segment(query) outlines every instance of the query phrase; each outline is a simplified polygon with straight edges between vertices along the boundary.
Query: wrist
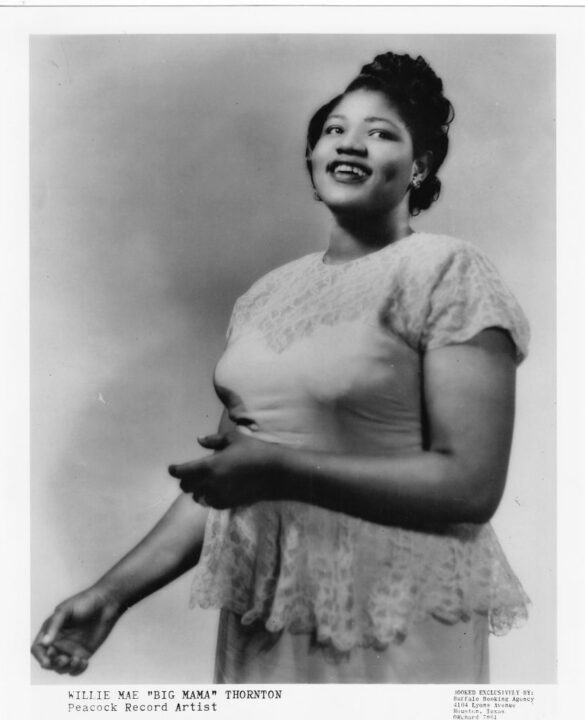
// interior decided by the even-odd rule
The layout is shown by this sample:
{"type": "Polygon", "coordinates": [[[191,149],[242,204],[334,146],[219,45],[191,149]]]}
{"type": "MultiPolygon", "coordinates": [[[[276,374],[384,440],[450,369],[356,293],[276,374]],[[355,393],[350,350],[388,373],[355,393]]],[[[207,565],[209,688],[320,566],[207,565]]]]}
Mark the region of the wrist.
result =
{"type": "Polygon", "coordinates": [[[89,589],[93,592],[98,595],[106,613],[113,617],[120,617],[133,603],[130,598],[126,598],[122,588],[111,582],[104,576],[89,589]]]}

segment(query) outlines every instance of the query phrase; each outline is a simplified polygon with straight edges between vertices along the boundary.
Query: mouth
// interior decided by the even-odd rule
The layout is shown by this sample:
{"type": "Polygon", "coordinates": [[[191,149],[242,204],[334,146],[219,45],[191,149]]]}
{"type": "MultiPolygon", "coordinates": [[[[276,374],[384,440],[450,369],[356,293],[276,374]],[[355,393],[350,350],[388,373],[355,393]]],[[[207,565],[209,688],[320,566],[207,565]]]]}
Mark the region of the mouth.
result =
{"type": "Polygon", "coordinates": [[[327,167],[327,171],[337,180],[344,182],[361,182],[367,179],[372,174],[372,170],[367,166],[360,163],[337,160],[330,163],[327,167]]]}

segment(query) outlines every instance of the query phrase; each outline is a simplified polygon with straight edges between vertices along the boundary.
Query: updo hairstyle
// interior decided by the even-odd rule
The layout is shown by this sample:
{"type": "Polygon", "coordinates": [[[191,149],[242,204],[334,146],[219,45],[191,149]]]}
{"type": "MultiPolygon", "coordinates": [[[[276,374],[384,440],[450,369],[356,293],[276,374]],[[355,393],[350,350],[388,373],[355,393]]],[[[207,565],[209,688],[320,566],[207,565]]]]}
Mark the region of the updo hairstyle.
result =
{"type": "Polygon", "coordinates": [[[419,188],[411,188],[409,198],[409,210],[412,216],[427,208],[439,197],[441,186],[437,173],[445,158],[448,150],[448,129],[454,117],[454,107],[443,94],[443,83],[421,55],[415,59],[406,54],[400,55],[390,52],[375,57],[374,61],[363,66],[359,74],[347,87],[344,92],[334,98],[317,110],[310,121],[307,134],[306,159],[308,169],[312,182],[312,169],[311,154],[321,135],[325,121],[344,96],[356,90],[364,89],[381,92],[397,110],[412,136],[415,158],[430,150],[431,154],[429,173],[419,188]]]}

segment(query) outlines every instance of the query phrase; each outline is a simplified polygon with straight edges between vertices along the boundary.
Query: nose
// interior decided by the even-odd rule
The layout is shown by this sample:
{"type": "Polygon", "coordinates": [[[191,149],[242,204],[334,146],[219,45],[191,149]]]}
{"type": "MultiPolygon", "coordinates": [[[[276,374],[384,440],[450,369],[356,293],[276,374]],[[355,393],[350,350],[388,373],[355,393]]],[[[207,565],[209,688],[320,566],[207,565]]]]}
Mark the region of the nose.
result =
{"type": "Polygon", "coordinates": [[[367,154],[367,149],[361,138],[356,134],[352,133],[352,134],[347,133],[342,135],[336,148],[336,152],[341,155],[349,155],[361,157],[365,157],[367,154]]]}

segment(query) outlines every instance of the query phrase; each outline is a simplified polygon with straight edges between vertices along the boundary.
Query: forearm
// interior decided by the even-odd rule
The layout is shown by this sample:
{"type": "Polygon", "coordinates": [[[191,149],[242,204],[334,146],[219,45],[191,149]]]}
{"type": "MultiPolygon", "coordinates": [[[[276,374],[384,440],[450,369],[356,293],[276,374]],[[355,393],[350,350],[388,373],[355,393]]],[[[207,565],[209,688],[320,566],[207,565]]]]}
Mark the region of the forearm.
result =
{"type": "Polygon", "coordinates": [[[380,524],[422,528],[431,525],[469,522],[478,523],[487,521],[497,506],[505,477],[507,458],[504,458],[500,468],[492,468],[493,477],[482,477],[480,472],[472,466],[466,467],[454,454],[426,451],[392,457],[369,457],[283,449],[278,462],[278,474],[281,479],[279,495],[349,514],[380,524]]]}
{"type": "Polygon", "coordinates": [[[103,576],[93,587],[109,596],[121,612],[170,582],[195,565],[198,561],[203,541],[207,510],[194,502],[191,496],[181,494],[157,524],[144,539],[103,576]]]}

